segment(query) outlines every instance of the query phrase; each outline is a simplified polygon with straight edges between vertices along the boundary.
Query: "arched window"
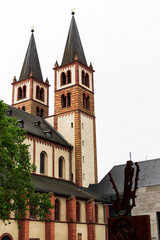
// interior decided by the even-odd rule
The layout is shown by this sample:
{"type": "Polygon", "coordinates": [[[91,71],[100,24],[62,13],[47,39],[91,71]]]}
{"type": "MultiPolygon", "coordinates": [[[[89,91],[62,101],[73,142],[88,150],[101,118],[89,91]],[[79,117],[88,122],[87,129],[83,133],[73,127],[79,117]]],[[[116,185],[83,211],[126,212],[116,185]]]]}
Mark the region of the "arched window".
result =
{"type": "Polygon", "coordinates": [[[86,101],[86,109],[89,109],[90,107],[89,96],[87,96],[86,101]]]}
{"type": "Polygon", "coordinates": [[[44,90],[45,89],[41,88],[40,93],[40,100],[44,101],[44,90]]]}
{"type": "Polygon", "coordinates": [[[64,176],[64,158],[62,157],[60,157],[58,161],[58,174],[60,178],[63,178],[64,176]]]}
{"type": "Polygon", "coordinates": [[[42,108],[40,111],[40,117],[43,117],[44,110],[42,108]]]}
{"type": "Polygon", "coordinates": [[[36,219],[36,207],[32,205],[30,207],[30,219],[36,219]]]}
{"type": "Polygon", "coordinates": [[[40,173],[44,174],[45,172],[45,153],[43,152],[41,152],[40,157],[40,173]]]}
{"type": "Polygon", "coordinates": [[[61,104],[62,108],[66,107],[66,98],[64,94],[61,96],[61,104]]]}
{"type": "Polygon", "coordinates": [[[23,105],[22,110],[25,111],[25,106],[24,107],[23,105]]]}
{"type": "Polygon", "coordinates": [[[38,85],[36,88],[36,98],[39,99],[40,97],[40,89],[38,85]]]}
{"type": "Polygon", "coordinates": [[[2,240],[12,240],[12,238],[7,235],[6,235],[2,237],[2,240]]]}
{"type": "Polygon", "coordinates": [[[67,83],[71,83],[71,71],[69,69],[67,72],[67,83]]]}
{"type": "Polygon", "coordinates": [[[78,202],[76,202],[76,221],[79,222],[80,222],[80,203],[78,202]]]}
{"type": "Polygon", "coordinates": [[[98,223],[98,207],[95,203],[95,223],[98,223]]]}
{"type": "Polygon", "coordinates": [[[88,88],[89,86],[89,77],[88,73],[86,73],[85,78],[85,84],[88,88]]]}
{"type": "Polygon", "coordinates": [[[23,86],[23,98],[26,98],[26,86],[23,86]]]}
{"type": "Polygon", "coordinates": [[[71,104],[70,93],[67,93],[67,106],[70,106],[71,104]]]}
{"type": "Polygon", "coordinates": [[[39,116],[39,107],[37,107],[36,110],[36,116],[39,116]]]}
{"type": "Polygon", "coordinates": [[[85,109],[86,105],[86,98],[84,93],[83,95],[83,106],[85,109]]]}
{"type": "Polygon", "coordinates": [[[20,86],[18,89],[18,99],[22,99],[22,88],[20,86]]]}
{"type": "Polygon", "coordinates": [[[55,199],[55,220],[60,220],[60,203],[58,199],[55,199]]]}
{"type": "Polygon", "coordinates": [[[85,74],[83,70],[82,73],[82,84],[85,84],[85,74]]]}
{"type": "Polygon", "coordinates": [[[66,83],[66,76],[64,72],[62,72],[61,75],[61,85],[65,85],[66,83]]]}

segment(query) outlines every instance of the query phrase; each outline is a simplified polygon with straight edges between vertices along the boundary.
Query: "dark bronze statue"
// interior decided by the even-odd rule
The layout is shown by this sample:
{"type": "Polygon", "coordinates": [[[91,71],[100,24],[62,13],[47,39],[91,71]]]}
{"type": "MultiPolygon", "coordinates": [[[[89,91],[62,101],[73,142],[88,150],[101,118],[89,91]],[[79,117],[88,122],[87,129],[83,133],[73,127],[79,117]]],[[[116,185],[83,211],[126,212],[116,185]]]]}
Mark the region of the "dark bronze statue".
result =
{"type": "Polygon", "coordinates": [[[133,187],[134,172],[133,163],[132,161],[127,161],[126,166],[124,172],[124,187],[122,199],[121,198],[115,183],[111,174],[112,173],[109,173],[110,181],[112,182],[114,190],[115,190],[116,194],[116,199],[113,204],[113,208],[116,214],[120,215],[128,215],[128,213],[130,213],[132,208],[135,206],[136,191],[138,188],[138,184],[139,168],[138,163],[135,163],[136,168],[135,183],[133,187]],[[123,214],[122,213],[123,211],[123,214]]]}

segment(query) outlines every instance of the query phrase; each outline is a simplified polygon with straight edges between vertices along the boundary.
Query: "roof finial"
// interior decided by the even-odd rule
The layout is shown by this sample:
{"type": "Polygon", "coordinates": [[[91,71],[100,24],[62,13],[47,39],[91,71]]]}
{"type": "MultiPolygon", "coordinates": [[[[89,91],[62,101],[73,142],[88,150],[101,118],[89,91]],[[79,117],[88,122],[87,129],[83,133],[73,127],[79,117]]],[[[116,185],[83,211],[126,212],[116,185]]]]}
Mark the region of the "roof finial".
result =
{"type": "Polygon", "coordinates": [[[131,152],[129,152],[130,160],[131,162],[132,159],[131,152]]]}
{"type": "Polygon", "coordinates": [[[71,10],[71,14],[74,15],[75,13],[75,8],[72,8],[71,10]]]}
{"type": "Polygon", "coordinates": [[[32,34],[34,31],[34,26],[32,25],[31,30],[32,34]]]}

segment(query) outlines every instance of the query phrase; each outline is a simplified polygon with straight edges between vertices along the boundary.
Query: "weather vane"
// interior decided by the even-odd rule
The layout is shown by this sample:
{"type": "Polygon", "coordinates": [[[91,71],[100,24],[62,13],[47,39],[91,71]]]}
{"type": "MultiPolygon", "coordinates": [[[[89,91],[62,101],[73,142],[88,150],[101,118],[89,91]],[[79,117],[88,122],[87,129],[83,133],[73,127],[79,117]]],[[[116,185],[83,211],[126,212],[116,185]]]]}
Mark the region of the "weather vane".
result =
{"type": "Polygon", "coordinates": [[[72,15],[76,14],[75,13],[75,8],[73,6],[71,10],[72,15]]]}
{"type": "Polygon", "coordinates": [[[32,32],[34,32],[34,26],[32,24],[31,31],[32,32]]]}

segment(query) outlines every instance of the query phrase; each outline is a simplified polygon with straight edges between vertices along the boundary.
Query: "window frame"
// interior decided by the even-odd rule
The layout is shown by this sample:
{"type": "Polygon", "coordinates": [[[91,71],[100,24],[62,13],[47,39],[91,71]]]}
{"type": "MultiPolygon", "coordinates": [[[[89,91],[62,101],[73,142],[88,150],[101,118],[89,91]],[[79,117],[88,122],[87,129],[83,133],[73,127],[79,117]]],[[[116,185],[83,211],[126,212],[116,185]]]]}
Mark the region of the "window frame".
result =
{"type": "Polygon", "coordinates": [[[71,70],[68,70],[67,73],[67,84],[70,84],[71,82],[71,70]]]}
{"type": "Polygon", "coordinates": [[[71,95],[69,91],[67,94],[67,107],[70,107],[71,105],[71,95]]]}
{"type": "Polygon", "coordinates": [[[95,202],[95,223],[98,223],[98,206],[95,202]]]}
{"type": "Polygon", "coordinates": [[[67,104],[66,97],[63,93],[61,96],[61,106],[62,108],[66,108],[67,104]]]}
{"type": "Polygon", "coordinates": [[[40,99],[40,88],[37,84],[36,89],[36,99],[40,99]]]}
{"type": "Polygon", "coordinates": [[[45,152],[42,151],[40,154],[40,174],[45,174],[45,164],[46,156],[45,152]]]}
{"type": "Polygon", "coordinates": [[[81,213],[80,215],[81,211],[81,207],[79,201],[76,201],[76,222],[80,222],[81,218],[81,213]]]}
{"type": "Polygon", "coordinates": [[[61,86],[66,85],[66,76],[65,72],[62,72],[61,75],[61,86]]]}
{"type": "Polygon", "coordinates": [[[55,200],[55,221],[60,221],[60,201],[57,197],[55,200]]]}
{"type": "Polygon", "coordinates": [[[81,75],[81,79],[82,85],[83,85],[89,88],[90,86],[89,87],[90,83],[90,78],[88,72],[85,72],[83,69],[81,75]]]}
{"type": "Polygon", "coordinates": [[[22,98],[23,94],[22,87],[18,87],[18,100],[21,100],[23,97],[22,98]]]}
{"type": "Polygon", "coordinates": [[[58,162],[58,177],[60,178],[64,178],[64,158],[63,157],[59,157],[58,162]]]}

